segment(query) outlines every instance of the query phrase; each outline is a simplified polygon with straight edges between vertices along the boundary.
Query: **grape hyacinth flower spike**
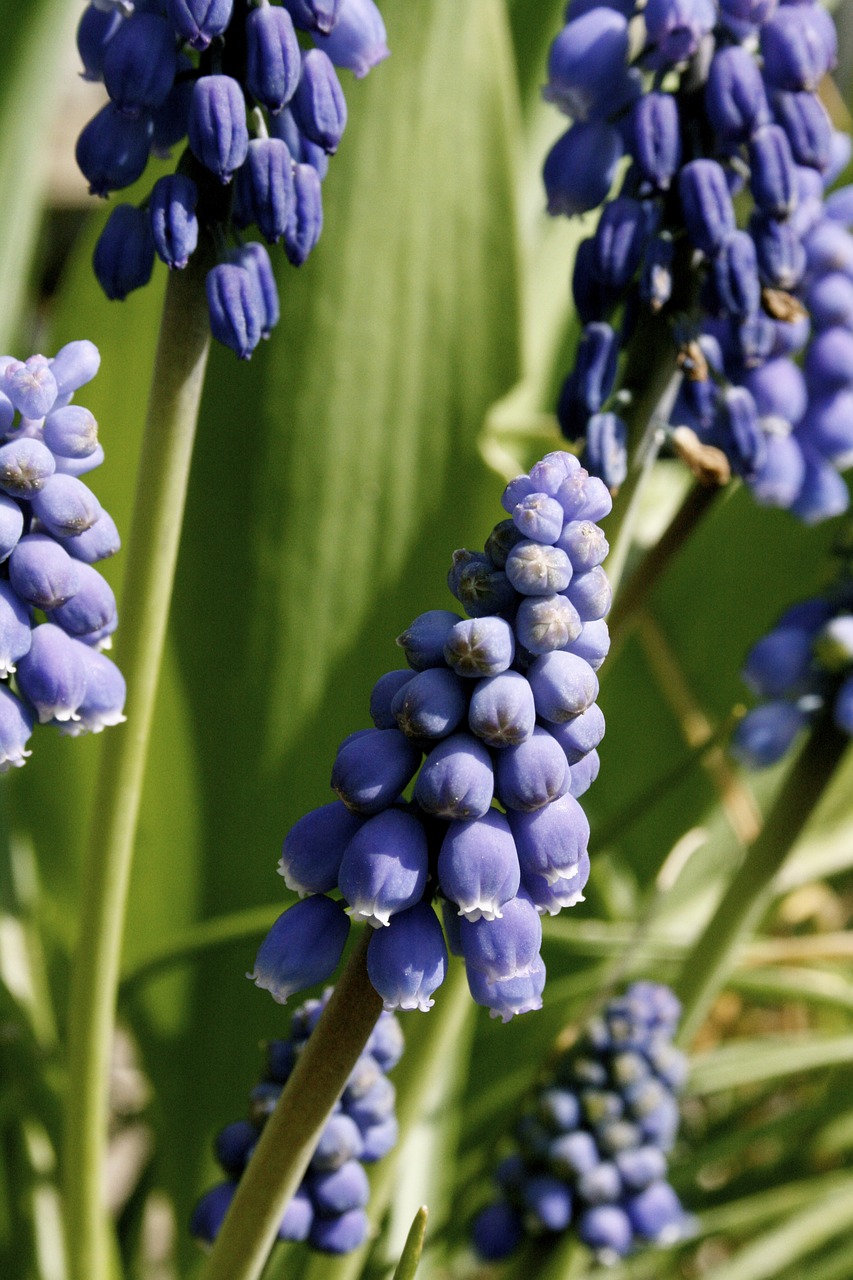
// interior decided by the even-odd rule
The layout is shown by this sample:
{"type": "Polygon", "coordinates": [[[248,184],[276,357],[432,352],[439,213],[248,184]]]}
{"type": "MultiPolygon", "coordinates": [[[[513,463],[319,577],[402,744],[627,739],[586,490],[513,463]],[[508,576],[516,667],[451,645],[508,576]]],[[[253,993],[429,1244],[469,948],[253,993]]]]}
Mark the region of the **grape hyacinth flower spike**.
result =
{"type": "Polygon", "coordinates": [[[678,1124],[677,1094],[684,1082],[687,1062],[672,1042],[681,1010],[670,988],[652,982],[635,982],[621,997],[611,998],[570,1049],[562,1054],[515,1129],[516,1149],[502,1160],[495,1174],[501,1195],[477,1215],[472,1230],[475,1251],[486,1263],[508,1258],[527,1236],[552,1244],[570,1229],[604,1263],[614,1262],[646,1243],[667,1243],[686,1235],[690,1222],[667,1178],[667,1158],[675,1140],[678,1124]]]}
{"type": "Polygon", "coordinates": [[[785,508],[809,524],[846,510],[849,498],[841,473],[853,465],[853,300],[846,277],[853,259],[849,188],[825,195],[843,166],[835,161],[837,138],[816,88],[837,60],[834,26],[819,3],[718,7],[703,0],[651,0],[644,8],[569,5],[564,26],[552,43],[545,96],[573,121],[544,162],[548,212],[571,215],[602,205],[596,231],[577,248],[572,291],[583,329],[574,368],[565,381],[556,412],[563,434],[583,446],[583,463],[616,491],[627,475],[628,426],[621,416],[635,389],[619,383],[616,360],[648,313],[659,317],[659,329],[686,373],[670,415],[667,442],[704,483],[724,484],[732,473],[744,481],[760,504],[785,508]],[[623,150],[631,160],[618,191],[609,194],[623,150]],[[719,460],[709,469],[709,445],[719,460]]]}
{"type": "Polygon", "coordinates": [[[244,241],[243,234],[253,224],[269,246],[282,242],[289,263],[302,266],[318,241],[322,226],[322,180],[346,126],[346,104],[337,69],[346,69],[360,79],[389,54],[383,20],[374,0],[337,0],[321,3],[233,5],[230,0],[171,0],[162,6],[107,6],[93,0],[82,13],[76,39],[86,80],[103,83],[109,100],[85,126],[77,142],[76,158],[93,194],[106,197],[131,185],[143,175],[150,155],[164,157],[187,140],[175,173],[160,178],[140,207],[123,202],[114,207],[94,251],[94,272],[109,299],[122,299],[148,282],[158,257],[172,270],[183,270],[202,241],[215,248],[218,259],[206,277],[211,332],[245,360],[278,321],[279,309],[273,264],[264,244],[244,241]]]}
{"type": "Polygon", "coordinates": [[[284,912],[261,947],[253,978],[279,999],[331,975],[346,940],[348,917],[371,929],[366,972],[387,1009],[429,1009],[447,971],[449,949],[462,957],[473,998],[503,1020],[541,1007],[544,984],[540,917],[581,902],[589,868],[589,826],[579,800],[597,774],[604,720],[596,702],[599,668],[607,652],[610,591],[603,568],[608,543],[597,523],[612,507],[608,489],[569,453],[554,452],[506,486],[502,503],[509,517],[494,527],[482,552],[456,551],[447,582],[467,617],[452,609],[431,610],[415,619],[398,639],[409,667],[388,672],[377,681],[369,701],[373,726],[352,733],[339,748],[330,779],[338,798],[298,820],[284,839],[279,872],[303,900],[284,912]]]}
{"type": "MultiPolygon", "coordinates": [[[[277,1236],[279,1241],[305,1242],[314,1250],[333,1255],[349,1254],[363,1243],[368,1233],[367,1207],[370,1189],[365,1167],[387,1155],[396,1143],[398,1130],[395,1108],[395,1089],[388,1076],[403,1054],[404,1045],[401,1027],[393,1014],[383,1012],[350,1075],[341,1096],[321,1134],[308,1169],[282,1217],[277,1236]]],[[[203,1194],[193,1210],[189,1231],[203,1245],[213,1245],[242,1175],[253,1154],[266,1123],[332,992],[328,989],[321,999],[308,1000],[292,1014],[288,1039],[270,1041],[264,1047],[265,1067],[262,1079],[251,1092],[247,1117],[227,1124],[216,1136],[214,1152],[225,1178],[203,1194]]]]}
{"type": "Polygon", "coordinates": [[[126,686],[119,670],[100,650],[109,646],[118,621],[114,592],[93,564],[115,553],[120,545],[116,527],[81,476],[97,467],[103,459],[95,418],[84,406],[73,403],[75,393],[95,376],[101,359],[93,343],[82,340],[68,343],[52,360],[37,354],[22,362],[10,356],[0,357],[0,561],[0,672],[5,682],[0,692],[0,773],[23,765],[30,752],[27,747],[35,723],[55,724],[62,733],[74,736],[122,723],[126,686]]]}

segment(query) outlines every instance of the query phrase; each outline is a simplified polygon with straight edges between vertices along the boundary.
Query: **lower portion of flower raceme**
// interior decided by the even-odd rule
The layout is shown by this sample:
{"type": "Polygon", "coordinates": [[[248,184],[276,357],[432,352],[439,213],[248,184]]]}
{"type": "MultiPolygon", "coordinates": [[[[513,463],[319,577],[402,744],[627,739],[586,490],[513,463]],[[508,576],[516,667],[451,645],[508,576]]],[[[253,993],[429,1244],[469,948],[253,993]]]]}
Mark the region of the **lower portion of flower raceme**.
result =
{"type": "Polygon", "coordinates": [[[783,759],[803,729],[828,707],[840,731],[853,736],[853,591],[847,571],[828,595],[807,600],[789,608],[773,629],[751,648],[743,673],[745,681],[763,701],[743,718],[732,737],[731,750],[735,757],[750,768],[765,768],[783,759]]]}
{"type": "Polygon", "coordinates": [[[213,234],[222,259],[208,274],[207,290],[212,334],[245,360],[279,320],[279,303],[272,263],[263,244],[243,242],[242,233],[254,224],[269,245],[281,244],[291,265],[302,266],[320,238],[323,216],[321,184],[347,123],[346,101],[335,68],[349,69],[359,79],[388,55],[383,20],[373,0],[338,0],[321,8],[300,0],[278,6],[170,0],[168,6],[107,6],[93,0],[81,17],[76,40],[87,80],[103,82],[109,100],[80,133],[75,156],[93,194],[105,196],[140,179],[151,155],[164,157],[187,137],[189,143],[176,172],[159,178],[143,206],[121,203],[114,207],[93,254],[95,274],[109,299],[121,299],[149,282],[157,256],[171,269],[184,269],[203,234],[213,234]],[[237,247],[225,248],[232,233],[237,247]],[[303,49],[299,32],[311,46],[303,49]]]}
{"type": "MultiPolygon", "coordinates": [[[[365,1241],[368,1224],[365,1212],[370,1192],[364,1165],[381,1159],[396,1143],[395,1091],[387,1075],[403,1054],[403,1036],[398,1022],[392,1014],[382,1013],[319,1140],[305,1178],[286,1209],[277,1236],[282,1241],[307,1241],[312,1248],[333,1254],[349,1253],[365,1241]]],[[[202,1243],[211,1244],[216,1237],[246,1165],[251,1158],[262,1129],[274,1107],[298,1057],[324,1009],[331,991],[321,999],[306,1001],[292,1016],[290,1038],[267,1043],[264,1077],[250,1095],[249,1118],[226,1125],[216,1137],[215,1155],[227,1179],[203,1194],[192,1215],[191,1232],[202,1243]]]]}
{"type": "Polygon", "coordinates": [[[535,1101],[515,1127],[517,1149],[503,1160],[495,1173],[502,1197],[481,1211],[473,1225],[474,1248],[486,1262],[506,1258],[527,1236],[553,1240],[573,1226],[579,1238],[605,1262],[614,1261],[645,1242],[667,1242],[684,1234],[688,1220],[667,1178],[667,1155],[675,1140],[678,1122],[676,1095],[686,1076],[686,1061],[672,1043],[681,1007],[668,987],[648,982],[637,982],[622,996],[610,1001],[557,1063],[551,1078],[538,1089],[535,1101]]]}
{"type": "Polygon", "coordinates": [[[338,798],[298,820],[284,841],[279,873],[303,900],[282,914],[260,949],[252,977],[278,1000],[332,975],[343,952],[351,919],[373,928],[367,971],[387,1009],[428,1009],[446,973],[448,947],[464,958],[473,998],[503,1019],[541,1007],[546,972],[540,956],[542,913],[554,914],[581,901],[589,870],[587,821],[578,799],[597,777],[604,720],[597,703],[597,670],[607,653],[610,588],[601,565],[609,546],[597,522],[612,508],[609,490],[569,453],[552,453],[507,486],[502,503],[509,516],[491,532],[483,552],[456,551],[447,581],[469,616],[438,609],[420,615],[398,639],[409,666],[383,675],[372,690],[370,711],[374,727],[353,732],[340,746],[330,780],[338,798]],[[444,930],[434,908],[441,901],[444,930]]]}
{"type": "Polygon", "coordinates": [[[94,416],[73,401],[75,392],[95,376],[101,359],[93,343],[83,340],[67,344],[52,360],[38,354],[22,362],[10,356],[0,357],[0,683],[0,773],[24,764],[34,722],[55,724],[63,734],[79,735],[122,722],[126,686],[119,670],[102,652],[119,622],[112,588],[92,565],[118,551],[120,543],[115,524],[81,478],[104,460],[94,416]]]}

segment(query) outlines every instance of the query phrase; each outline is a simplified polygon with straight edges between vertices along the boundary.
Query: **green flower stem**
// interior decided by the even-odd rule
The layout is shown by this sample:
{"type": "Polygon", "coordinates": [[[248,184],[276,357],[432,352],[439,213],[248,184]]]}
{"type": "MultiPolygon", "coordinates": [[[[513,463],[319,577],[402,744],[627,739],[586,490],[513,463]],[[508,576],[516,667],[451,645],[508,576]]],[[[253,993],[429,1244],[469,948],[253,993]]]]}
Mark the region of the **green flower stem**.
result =
{"type": "Polygon", "coordinates": [[[266,1264],[285,1208],[300,1184],[324,1126],[382,1010],[382,1001],[370,982],[365,965],[371,930],[365,926],[324,1012],[304,1048],[274,1110],[265,1125],[251,1161],[247,1165],[203,1273],[204,1280],[258,1280],[266,1264]]]}
{"type": "Polygon", "coordinates": [[[685,959],[675,989],[682,1003],[683,1011],[679,1039],[688,1046],[702,1022],[715,996],[734,967],[743,944],[758,924],[771,898],[773,881],[830,782],[850,740],[833,725],[828,716],[822,716],[816,723],[759,836],[747,852],[741,865],[700,937],[685,959]]]}
{"type": "Polygon", "coordinates": [[[170,603],[193,446],[210,339],[203,283],[209,262],[200,250],[185,271],[172,273],[167,290],[155,364],[129,540],[117,659],[127,682],[127,725],[108,730],[104,737],[81,900],[79,942],[73,970],[69,1024],[69,1069],[64,1177],[71,1280],[106,1280],[111,1275],[102,1194],[103,1163],[107,1134],[108,1075],[127,896],[152,718],[170,603]]]}

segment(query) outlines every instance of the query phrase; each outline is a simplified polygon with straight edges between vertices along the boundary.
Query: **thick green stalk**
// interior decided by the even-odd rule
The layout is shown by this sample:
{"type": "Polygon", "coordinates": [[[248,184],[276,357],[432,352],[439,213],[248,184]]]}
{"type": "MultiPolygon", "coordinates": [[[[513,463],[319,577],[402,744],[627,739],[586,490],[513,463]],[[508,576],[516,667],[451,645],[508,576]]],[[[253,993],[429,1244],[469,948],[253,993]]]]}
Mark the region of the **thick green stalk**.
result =
{"type": "Polygon", "coordinates": [[[172,273],[168,285],[151,388],[131,529],[126,551],[126,573],[116,657],[127,682],[127,724],[107,731],[103,743],[82,892],[79,941],[73,969],[69,1026],[69,1069],[64,1177],[71,1280],[106,1280],[110,1274],[108,1245],[102,1201],[103,1164],[107,1135],[108,1074],[127,897],[148,746],[174,576],[193,446],[210,338],[203,283],[209,264],[200,250],[185,271],[172,273]]]}
{"type": "Polygon", "coordinates": [[[828,716],[822,716],[815,725],[760,834],[749,850],[699,939],[685,958],[675,989],[683,1005],[680,1041],[688,1046],[705,1017],[715,996],[734,967],[741,947],[758,924],[770,901],[773,881],[831,780],[850,739],[833,725],[828,716]]]}
{"type": "Polygon", "coordinates": [[[382,1000],[373,987],[367,974],[366,957],[371,930],[365,926],[319,1021],[304,1048],[271,1116],[267,1120],[252,1158],[244,1171],[204,1271],[204,1280],[258,1280],[272,1248],[284,1210],[300,1184],[324,1126],[382,1010],[382,1000]]]}

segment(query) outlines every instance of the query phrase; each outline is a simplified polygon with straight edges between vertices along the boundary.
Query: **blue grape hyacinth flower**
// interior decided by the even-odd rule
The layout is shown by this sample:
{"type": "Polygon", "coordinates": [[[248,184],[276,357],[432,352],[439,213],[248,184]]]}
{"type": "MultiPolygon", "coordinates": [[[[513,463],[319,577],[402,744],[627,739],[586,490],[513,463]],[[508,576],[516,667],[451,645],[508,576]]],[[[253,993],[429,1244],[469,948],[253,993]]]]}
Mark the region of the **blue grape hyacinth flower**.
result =
{"type": "Polygon", "coordinates": [[[53,724],[70,736],[99,731],[124,721],[125,683],[117,667],[100,650],[107,647],[119,621],[113,592],[94,564],[118,551],[120,543],[115,525],[81,476],[96,468],[103,459],[96,420],[85,407],[74,402],[75,393],[95,376],[101,359],[93,343],[83,340],[69,343],[52,359],[37,354],[22,362],[10,356],[0,357],[0,676],[4,682],[0,704],[0,773],[23,765],[30,752],[27,745],[36,723],[53,724]]]}
{"type": "MultiPolygon", "coordinates": [[[[306,1242],[312,1249],[334,1255],[352,1252],[364,1242],[368,1233],[367,1209],[370,1189],[365,1167],[387,1155],[396,1144],[398,1129],[395,1108],[395,1088],[387,1076],[403,1055],[404,1043],[400,1024],[393,1014],[384,1012],[379,1018],[318,1141],[308,1169],[280,1221],[277,1238],[282,1241],[306,1242]]],[[[265,1064],[262,1079],[250,1095],[248,1118],[227,1123],[216,1136],[213,1152],[225,1178],[203,1194],[193,1210],[189,1231],[203,1245],[211,1245],[216,1238],[244,1170],[251,1159],[266,1122],[332,993],[329,988],[320,999],[306,1001],[292,1014],[289,1038],[267,1042],[264,1050],[265,1064]]]]}
{"type": "Polygon", "coordinates": [[[647,1243],[668,1243],[688,1233],[690,1222],[667,1178],[667,1158],[678,1132],[677,1094],[685,1079],[686,1060],[671,1044],[681,1010],[670,988],[651,982],[635,982],[622,996],[611,998],[568,1051],[563,1052],[515,1128],[515,1149],[499,1164],[495,1177],[501,1191],[498,1199],[480,1211],[471,1227],[475,1251],[484,1262],[505,1260],[527,1237],[553,1244],[566,1231],[571,1229],[602,1263],[614,1262],[647,1243]]]}
{"type": "Polygon", "coordinates": [[[303,900],[285,911],[259,954],[258,972],[279,996],[328,977],[343,944],[347,915],[373,929],[367,953],[368,976],[388,1009],[429,1009],[449,967],[448,949],[463,958],[473,998],[503,1020],[541,1007],[545,979],[539,918],[581,901],[589,870],[589,826],[578,799],[597,777],[604,720],[597,704],[597,670],[606,655],[609,588],[602,566],[608,543],[596,522],[612,507],[608,488],[570,453],[554,452],[505,487],[502,505],[510,518],[495,525],[482,552],[456,551],[447,582],[468,617],[450,609],[431,610],[416,618],[397,639],[409,666],[380,676],[369,699],[373,728],[358,729],[340,744],[330,781],[338,799],[298,819],[284,840],[279,871],[303,900]],[[334,922],[335,945],[306,925],[308,911],[334,922]]]}
{"type": "Polygon", "coordinates": [[[346,103],[336,70],[343,67],[361,78],[389,54],[382,17],[373,0],[234,5],[232,0],[173,0],[158,7],[129,4],[106,11],[93,0],[81,15],[76,39],[87,80],[103,82],[109,100],[81,131],[76,158],[93,194],[105,197],[134,183],[143,175],[150,155],[162,156],[189,139],[175,174],[157,181],[150,199],[138,206],[118,205],[95,247],[95,274],[110,299],[122,299],[149,281],[157,256],[173,271],[185,268],[201,240],[215,244],[219,261],[209,274],[207,290],[213,336],[245,360],[277,322],[279,311],[273,268],[261,243],[243,243],[242,232],[254,224],[267,244],[282,242],[290,264],[302,266],[317,243],[322,226],[322,180],[346,125],[346,103]]]}

